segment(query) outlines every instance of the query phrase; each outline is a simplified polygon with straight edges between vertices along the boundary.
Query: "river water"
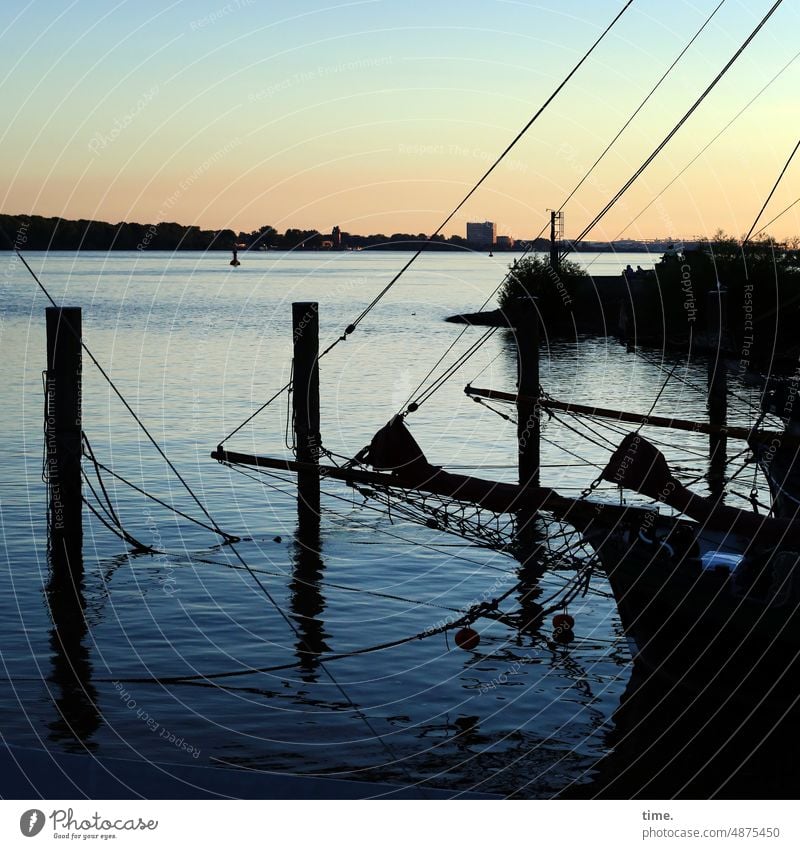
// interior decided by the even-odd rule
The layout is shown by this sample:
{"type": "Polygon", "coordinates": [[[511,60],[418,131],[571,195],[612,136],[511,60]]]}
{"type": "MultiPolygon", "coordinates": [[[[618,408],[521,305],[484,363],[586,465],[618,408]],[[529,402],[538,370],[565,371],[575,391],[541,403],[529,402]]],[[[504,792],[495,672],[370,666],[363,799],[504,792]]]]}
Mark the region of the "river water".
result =
{"type": "MultiPolygon", "coordinates": [[[[409,253],[248,253],[235,271],[224,254],[36,253],[27,258],[57,302],[83,307],[84,340],[220,526],[244,539],[236,549],[295,627],[288,625],[233,553],[210,532],[177,516],[106,474],[108,495],[128,533],[167,554],[136,554],[85,510],[83,606],[68,647],[56,638],[47,590],[46,493],[41,477],[45,299],[21,264],[2,254],[2,349],[5,378],[0,408],[5,444],[0,460],[3,564],[0,573],[0,641],[5,682],[0,694],[3,740],[22,746],[178,764],[226,764],[281,773],[342,777],[542,798],[608,792],[619,795],[747,795],[780,745],[769,719],[726,748],[709,725],[698,739],[691,724],[663,738],[667,691],[657,691],[658,710],[631,710],[632,664],[613,600],[602,576],[593,577],[591,592],[571,606],[577,638],[567,645],[552,643],[550,626],[522,636],[501,623],[480,620],[480,647],[464,652],[442,634],[379,651],[332,660],[323,667],[302,653],[301,644],[335,656],[427,631],[477,601],[498,596],[518,580],[519,564],[509,556],[391,514],[340,484],[326,482],[318,553],[297,538],[296,494],[290,476],[250,479],[209,459],[215,445],[290,378],[291,301],[318,300],[322,343],[333,341],[409,257],[409,253]],[[657,754],[619,767],[620,751],[645,750],[654,739],[680,762],[657,754]],[[192,683],[130,681],[196,675],[192,683]]],[[[500,280],[511,256],[431,254],[421,258],[347,340],[321,362],[322,436],[327,449],[351,457],[400,406],[462,328],[442,321],[449,314],[477,309],[500,280]]],[[[516,368],[513,341],[501,330],[408,421],[431,462],[503,480],[515,480],[515,427],[463,394],[465,383],[513,391],[516,368]]],[[[637,357],[611,338],[554,339],[544,335],[541,371],[542,386],[557,398],[648,412],[674,360],[656,350],[637,357]]],[[[83,426],[99,461],[141,488],[194,517],[202,514],[86,357],[83,376],[83,426]]],[[[545,424],[542,482],[573,496],[589,483],[610,454],[607,439],[576,434],[554,420],[545,424]]],[[[285,394],[225,444],[231,449],[287,458],[285,394]]],[[[704,418],[705,362],[689,362],[665,386],[656,413],[704,418]]],[[[686,474],[703,474],[707,444],[691,435],[664,450],[686,474]]],[[[612,274],[642,255],[579,256],[594,274],[612,274]]],[[[543,596],[555,593],[571,578],[567,569],[537,579],[543,596]]],[[[791,795],[798,778],[787,766],[781,786],[791,795]]],[[[463,350],[481,331],[468,329],[456,350],[463,350]]],[[[512,613],[521,605],[518,592],[502,603],[512,613]]],[[[733,379],[732,390],[746,397],[752,390],[733,379]]],[[[616,490],[599,488],[598,497],[616,499],[616,490]]]]}

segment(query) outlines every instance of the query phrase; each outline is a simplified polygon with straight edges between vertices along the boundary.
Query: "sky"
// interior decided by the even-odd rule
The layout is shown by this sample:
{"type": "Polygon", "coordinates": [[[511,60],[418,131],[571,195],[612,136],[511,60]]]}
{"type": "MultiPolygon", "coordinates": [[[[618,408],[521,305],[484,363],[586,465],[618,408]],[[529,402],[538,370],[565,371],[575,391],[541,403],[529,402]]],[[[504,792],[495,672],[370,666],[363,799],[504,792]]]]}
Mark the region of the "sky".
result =
{"type": "MultiPolygon", "coordinates": [[[[625,0],[459,0],[369,0],[279,3],[272,0],[4,0],[0,28],[0,83],[4,120],[0,125],[0,211],[112,221],[170,222],[247,231],[266,225],[358,233],[432,233],[545,101],[622,7],[625,0]]],[[[724,230],[738,236],[747,232],[800,135],[800,1],[785,0],[730,71],[588,238],[693,238],[724,230]]],[[[466,221],[493,219],[498,233],[524,239],[537,233],[570,192],[718,4],[717,0],[634,0],[615,27],[443,232],[464,235],[466,221]]],[[[564,206],[566,236],[576,237],[663,139],[772,6],[772,0],[725,0],[705,29],[576,195],[564,206]]],[[[764,223],[800,196],[800,153],[763,214],[764,223]]],[[[800,234],[800,204],[768,228],[778,238],[800,234]]]]}

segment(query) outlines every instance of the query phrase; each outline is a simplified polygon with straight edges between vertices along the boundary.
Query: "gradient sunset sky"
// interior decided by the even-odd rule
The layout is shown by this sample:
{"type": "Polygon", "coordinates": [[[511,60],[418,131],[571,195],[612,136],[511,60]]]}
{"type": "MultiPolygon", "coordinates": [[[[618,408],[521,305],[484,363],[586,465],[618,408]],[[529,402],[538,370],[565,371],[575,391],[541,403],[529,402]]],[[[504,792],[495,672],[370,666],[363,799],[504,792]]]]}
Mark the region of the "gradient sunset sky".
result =
{"type": "MultiPolygon", "coordinates": [[[[175,221],[210,228],[254,229],[262,225],[370,233],[431,232],[548,96],[624,4],[621,0],[562,0],[542,4],[520,0],[305,2],[281,3],[264,0],[185,0],[177,2],[73,0],[3,0],[0,47],[3,110],[0,211],[113,221],[175,221]]],[[[711,235],[718,227],[739,236],[747,231],[800,133],[800,2],[785,0],[731,71],[590,238],[711,235]],[[633,219],[745,106],[745,111],[643,215],[633,219]]],[[[500,233],[526,238],[540,231],[549,208],[558,206],[720,0],[636,0],[598,49],[445,232],[463,234],[466,220],[495,220],[500,233]]],[[[578,233],[672,127],[772,5],[772,0],[725,1],[707,28],[587,183],[565,208],[567,236],[578,233]]],[[[800,196],[800,155],[765,211],[764,222],[800,196]]],[[[800,203],[769,230],[778,237],[800,234],[800,203]]]]}

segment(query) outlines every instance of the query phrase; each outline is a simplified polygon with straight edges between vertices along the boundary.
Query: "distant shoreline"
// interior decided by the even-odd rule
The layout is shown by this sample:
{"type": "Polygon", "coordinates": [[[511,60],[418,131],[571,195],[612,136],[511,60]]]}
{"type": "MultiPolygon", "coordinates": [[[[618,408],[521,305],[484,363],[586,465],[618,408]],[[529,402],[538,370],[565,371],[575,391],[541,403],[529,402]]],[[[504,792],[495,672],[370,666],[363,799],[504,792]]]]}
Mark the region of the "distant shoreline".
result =
{"type": "MultiPolygon", "coordinates": [[[[216,248],[203,249],[191,248],[161,248],[138,251],[134,248],[79,248],[31,247],[21,244],[18,249],[23,252],[40,253],[96,253],[100,254],[115,253],[171,254],[180,253],[192,254],[221,253],[230,253],[230,249],[216,248]]],[[[269,256],[296,254],[352,254],[382,252],[391,253],[417,251],[420,243],[416,247],[391,244],[384,247],[372,246],[358,250],[352,249],[336,250],[302,247],[285,249],[281,248],[270,249],[266,251],[238,249],[238,257],[258,255],[269,256]]],[[[661,257],[664,251],[643,248],[635,249],[625,247],[604,249],[592,248],[583,248],[569,249],[572,253],[593,254],[604,253],[621,255],[637,254],[661,257]]],[[[442,248],[430,246],[432,252],[448,253],[460,255],[475,255],[488,256],[488,251],[448,246],[442,248]]],[[[492,249],[491,254],[518,256],[524,253],[525,249],[521,247],[508,249],[492,249]]],[[[0,245],[0,254],[13,254],[14,248],[0,245]]],[[[532,252],[545,254],[549,251],[537,248],[532,252]]]]}
{"type": "MultiPolygon", "coordinates": [[[[282,233],[267,225],[249,233],[230,230],[203,230],[197,226],[166,222],[143,224],[132,222],[113,223],[82,219],[74,220],[52,217],[0,214],[0,226],[5,235],[0,240],[0,250],[53,251],[92,251],[187,252],[230,251],[235,248],[241,252],[299,252],[416,251],[423,247],[429,251],[518,254],[524,251],[547,252],[551,246],[546,239],[519,240],[513,245],[482,245],[471,243],[461,236],[438,236],[429,241],[427,235],[406,233],[359,235],[340,231],[337,226],[330,235],[314,230],[289,229],[282,233]]],[[[625,240],[620,242],[565,242],[573,253],[663,253],[672,243],[660,240],[648,241],[625,240]]],[[[674,244],[687,247],[691,244],[678,241],[674,244]]]]}

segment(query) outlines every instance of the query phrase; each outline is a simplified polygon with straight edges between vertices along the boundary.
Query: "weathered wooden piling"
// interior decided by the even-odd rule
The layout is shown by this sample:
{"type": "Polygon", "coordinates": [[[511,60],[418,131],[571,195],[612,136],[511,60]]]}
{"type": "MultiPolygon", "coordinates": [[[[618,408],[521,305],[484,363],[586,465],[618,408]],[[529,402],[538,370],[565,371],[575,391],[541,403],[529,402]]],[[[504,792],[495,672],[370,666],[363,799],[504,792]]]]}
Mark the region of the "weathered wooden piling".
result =
{"type": "MultiPolygon", "coordinates": [[[[727,378],[724,354],[726,335],[726,320],[727,294],[725,289],[713,289],[708,293],[707,310],[708,317],[707,326],[711,347],[708,364],[708,402],[709,424],[724,428],[727,424],[727,378]]],[[[708,479],[711,495],[719,499],[723,498],[727,448],[727,435],[723,430],[709,435],[709,468],[708,479]]]]}
{"type": "MultiPolygon", "coordinates": [[[[540,487],[540,429],[541,407],[539,403],[539,321],[535,298],[525,298],[520,301],[514,333],[518,355],[517,410],[518,468],[520,485],[524,487],[540,487]]],[[[519,517],[520,529],[529,525],[534,515],[522,512],[519,517]]]]}
{"type": "MultiPolygon", "coordinates": [[[[293,427],[297,460],[318,467],[321,441],[320,430],[319,373],[319,337],[318,302],[294,302],[292,306],[293,344],[293,369],[292,392],[293,427]]],[[[298,514],[301,527],[319,521],[320,505],[320,479],[318,470],[305,470],[298,472],[298,514]]]]}
{"type": "Polygon", "coordinates": [[[82,569],[82,489],[81,482],[82,422],[81,397],[82,362],[81,338],[82,316],[80,307],[46,308],[47,357],[45,423],[46,457],[46,474],[49,502],[48,525],[49,548],[54,568],[65,567],[75,577],[82,569]]]}

